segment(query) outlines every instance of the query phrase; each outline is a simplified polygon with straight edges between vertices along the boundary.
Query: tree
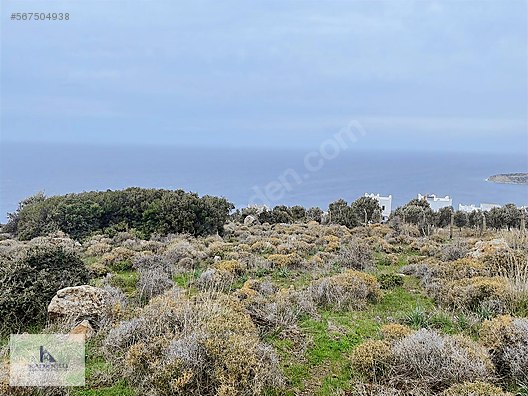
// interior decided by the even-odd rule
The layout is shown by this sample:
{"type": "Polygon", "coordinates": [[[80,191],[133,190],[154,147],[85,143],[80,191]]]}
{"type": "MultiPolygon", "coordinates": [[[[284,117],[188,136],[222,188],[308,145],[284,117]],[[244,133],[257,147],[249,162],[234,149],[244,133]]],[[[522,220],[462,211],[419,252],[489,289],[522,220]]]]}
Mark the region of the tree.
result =
{"type": "Polygon", "coordinates": [[[518,228],[520,225],[521,211],[517,208],[515,204],[510,203],[505,205],[500,209],[504,212],[503,213],[504,222],[503,227],[507,227],[509,231],[511,227],[512,228],[518,228]]]}
{"type": "Polygon", "coordinates": [[[334,224],[344,225],[351,228],[359,225],[358,219],[352,209],[345,200],[339,199],[329,205],[329,221],[334,224]]]}
{"type": "Polygon", "coordinates": [[[506,212],[500,208],[495,208],[497,207],[493,208],[489,211],[484,213],[486,220],[487,227],[488,226],[497,229],[501,229],[506,222],[506,212]]]}
{"type": "Polygon", "coordinates": [[[306,215],[306,220],[309,221],[315,221],[321,223],[322,219],[323,212],[320,208],[316,207],[312,207],[307,210],[306,215]]]}
{"type": "Polygon", "coordinates": [[[424,199],[413,199],[406,204],[395,211],[394,215],[402,218],[404,222],[416,225],[423,235],[429,235],[432,223],[433,225],[434,214],[430,207],[429,203],[424,199]]]}
{"type": "Polygon", "coordinates": [[[468,214],[468,225],[471,227],[475,228],[479,228],[482,226],[484,215],[482,211],[478,210],[474,210],[468,214]]]}
{"type": "Polygon", "coordinates": [[[200,198],[197,194],[184,192],[183,190],[172,190],[130,188],[120,191],[88,192],[46,198],[41,194],[22,201],[16,213],[12,214],[8,229],[20,239],[25,240],[44,235],[59,230],[69,234],[76,239],[81,239],[95,232],[118,229],[137,229],[146,239],[153,233],[188,233],[196,236],[222,233],[224,224],[234,206],[224,198],[205,196],[200,198]]]}
{"type": "Polygon", "coordinates": [[[362,223],[369,222],[373,221],[374,213],[377,211],[381,211],[381,206],[380,208],[379,203],[376,199],[369,197],[361,197],[355,201],[351,205],[351,209],[354,215],[358,221],[362,223]]]}
{"type": "Polygon", "coordinates": [[[290,211],[294,222],[305,222],[306,220],[306,209],[301,206],[297,205],[290,208],[290,211]]]}
{"type": "Polygon", "coordinates": [[[449,207],[444,207],[439,210],[438,212],[437,221],[435,222],[436,226],[443,228],[449,226],[451,221],[451,215],[452,215],[454,211],[452,207],[448,206],[449,207]]]}
{"type": "Polygon", "coordinates": [[[460,229],[468,224],[468,214],[462,211],[456,211],[454,214],[454,222],[456,226],[460,229]]]}
{"type": "Polygon", "coordinates": [[[281,205],[279,205],[274,207],[272,211],[272,215],[273,223],[293,223],[294,219],[290,210],[287,206],[281,205]]]}

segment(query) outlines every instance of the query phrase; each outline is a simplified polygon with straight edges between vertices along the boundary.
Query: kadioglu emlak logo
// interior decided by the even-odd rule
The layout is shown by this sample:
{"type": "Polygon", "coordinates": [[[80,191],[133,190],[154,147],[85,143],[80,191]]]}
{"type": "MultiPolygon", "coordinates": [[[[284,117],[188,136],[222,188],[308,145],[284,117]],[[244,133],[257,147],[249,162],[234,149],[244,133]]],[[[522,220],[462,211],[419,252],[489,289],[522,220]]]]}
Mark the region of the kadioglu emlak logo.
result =
{"type": "Polygon", "coordinates": [[[83,335],[45,334],[17,334],[10,337],[10,386],[85,386],[85,340],[83,335]]]}

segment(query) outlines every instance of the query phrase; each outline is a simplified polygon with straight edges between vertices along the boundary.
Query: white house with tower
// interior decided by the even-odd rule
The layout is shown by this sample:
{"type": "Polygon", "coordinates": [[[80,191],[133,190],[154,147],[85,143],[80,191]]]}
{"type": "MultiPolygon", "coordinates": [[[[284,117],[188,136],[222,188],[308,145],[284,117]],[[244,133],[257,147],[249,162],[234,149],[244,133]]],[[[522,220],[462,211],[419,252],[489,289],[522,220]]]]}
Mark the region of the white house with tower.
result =
{"type": "Polygon", "coordinates": [[[475,211],[489,211],[494,208],[499,208],[502,206],[497,204],[482,203],[478,206],[477,206],[473,204],[467,205],[459,204],[458,206],[458,210],[464,212],[469,213],[475,211]]]}
{"type": "Polygon", "coordinates": [[[365,193],[364,197],[367,197],[372,198],[377,200],[381,208],[382,213],[382,221],[387,221],[391,213],[392,209],[392,195],[386,196],[380,196],[380,194],[371,194],[365,193]]]}
{"type": "Polygon", "coordinates": [[[448,196],[442,197],[438,197],[434,194],[423,195],[419,194],[418,195],[418,199],[420,200],[425,199],[429,204],[432,210],[436,212],[440,210],[441,208],[446,207],[452,206],[452,198],[448,196]]]}

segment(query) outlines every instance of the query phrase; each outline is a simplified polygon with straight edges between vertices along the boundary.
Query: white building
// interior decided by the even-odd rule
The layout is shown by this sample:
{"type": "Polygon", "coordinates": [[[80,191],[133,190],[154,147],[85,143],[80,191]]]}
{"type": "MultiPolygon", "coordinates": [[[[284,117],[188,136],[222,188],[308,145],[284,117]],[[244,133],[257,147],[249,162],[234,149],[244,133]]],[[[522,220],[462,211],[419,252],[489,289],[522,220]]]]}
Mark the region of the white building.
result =
{"type": "Polygon", "coordinates": [[[489,211],[494,208],[499,208],[502,206],[498,204],[481,203],[480,208],[483,211],[489,211]]]}
{"type": "Polygon", "coordinates": [[[365,193],[364,197],[367,197],[372,198],[377,200],[381,208],[382,212],[382,221],[384,221],[388,220],[392,210],[392,195],[386,196],[388,197],[380,196],[380,194],[371,194],[365,193]]]}
{"type": "Polygon", "coordinates": [[[467,205],[459,204],[458,206],[458,210],[463,212],[470,213],[474,211],[482,210],[481,209],[481,207],[473,204],[467,205]]]}
{"type": "Polygon", "coordinates": [[[424,199],[428,202],[432,210],[436,212],[440,210],[441,208],[446,207],[452,206],[452,200],[453,199],[448,196],[442,197],[438,197],[434,194],[424,195],[418,194],[418,198],[419,200],[424,199]]]}
{"type": "Polygon", "coordinates": [[[458,209],[460,211],[466,212],[469,213],[473,211],[479,211],[477,210],[484,211],[488,211],[496,207],[501,207],[501,205],[495,204],[481,203],[479,207],[473,204],[467,205],[459,204],[458,209]]]}

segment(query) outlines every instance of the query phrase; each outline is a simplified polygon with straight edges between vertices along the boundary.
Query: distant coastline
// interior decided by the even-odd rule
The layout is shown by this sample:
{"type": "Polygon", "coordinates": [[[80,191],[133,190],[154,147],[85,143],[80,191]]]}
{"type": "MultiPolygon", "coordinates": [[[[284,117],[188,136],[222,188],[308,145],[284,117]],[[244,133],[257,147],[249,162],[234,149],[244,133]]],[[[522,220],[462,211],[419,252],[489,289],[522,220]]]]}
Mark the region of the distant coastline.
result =
{"type": "Polygon", "coordinates": [[[528,173],[509,173],[507,174],[499,174],[491,176],[486,180],[490,182],[496,183],[507,184],[528,184],[528,173]]]}

